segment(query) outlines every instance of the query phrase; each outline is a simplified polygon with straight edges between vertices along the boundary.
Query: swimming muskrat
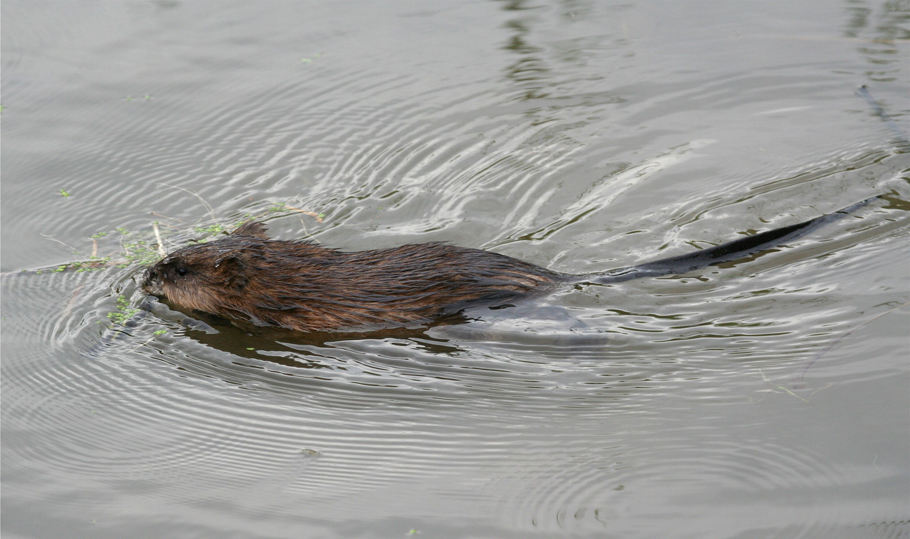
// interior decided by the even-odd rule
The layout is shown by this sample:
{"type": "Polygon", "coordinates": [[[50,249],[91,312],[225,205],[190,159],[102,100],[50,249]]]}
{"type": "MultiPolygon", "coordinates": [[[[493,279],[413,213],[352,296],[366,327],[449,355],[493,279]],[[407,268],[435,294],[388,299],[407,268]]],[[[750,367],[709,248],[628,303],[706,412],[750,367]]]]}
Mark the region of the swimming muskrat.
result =
{"type": "Polygon", "coordinates": [[[610,284],[643,277],[677,274],[734,260],[797,238],[826,223],[850,213],[874,199],[868,199],[841,210],[791,226],[775,229],[692,253],[598,274],[578,275],[559,273],[497,253],[439,243],[410,244],[394,248],[345,253],[306,241],[270,240],[262,222],[249,222],[218,241],[183,247],[149,268],[143,287],[152,295],[164,297],[178,308],[195,310],[266,327],[280,327],[303,332],[326,332],[427,326],[458,315],[470,307],[502,308],[570,283],[610,284]]]}

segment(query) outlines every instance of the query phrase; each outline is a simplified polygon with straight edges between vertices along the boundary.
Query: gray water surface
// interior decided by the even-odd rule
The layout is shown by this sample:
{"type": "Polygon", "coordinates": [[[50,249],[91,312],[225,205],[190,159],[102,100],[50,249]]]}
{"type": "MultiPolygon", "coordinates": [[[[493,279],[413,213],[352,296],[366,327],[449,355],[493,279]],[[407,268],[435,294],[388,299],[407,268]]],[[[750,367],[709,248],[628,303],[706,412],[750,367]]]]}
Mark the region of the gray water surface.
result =
{"type": "Polygon", "coordinates": [[[2,2],[2,534],[8,538],[592,537],[643,538],[910,537],[910,147],[854,90],[864,83],[901,131],[910,129],[910,9],[906,2],[522,2],[2,2]],[[152,247],[156,222],[168,251],[254,215],[267,220],[272,235],[356,250],[435,240],[488,249],[567,273],[597,272],[684,252],[808,219],[880,193],[883,199],[798,241],[750,259],[679,276],[558,290],[533,312],[404,334],[322,341],[252,335],[224,326],[212,334],[182,326],[180,313],[147,315],[121,337],[116,315],[129,316],[142,300],[139,240],[152,247]],[[66,263],[112,258],[86,272],[66,263]]]}

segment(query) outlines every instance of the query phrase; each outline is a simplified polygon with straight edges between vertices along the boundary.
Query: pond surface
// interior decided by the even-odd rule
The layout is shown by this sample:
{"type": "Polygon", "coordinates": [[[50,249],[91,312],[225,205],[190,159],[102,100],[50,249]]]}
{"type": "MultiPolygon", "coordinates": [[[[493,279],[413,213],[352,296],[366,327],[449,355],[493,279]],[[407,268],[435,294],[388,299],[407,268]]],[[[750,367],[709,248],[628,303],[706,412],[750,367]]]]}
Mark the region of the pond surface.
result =
{"type": "Polygon", "coordinates": [[[2,530],[4,538],[597,537],[685,538],[910,537],[910,248],[910,150],[898,132],[910,129],[910,6],[899,1],[612,2],[158,2],[2,2],[2,530]],[[144,299],[138,284],[158,231],[168,251],[254,215],[267,221],[272,234],[353,250],[435,240],[488,249],[570,274],[604,271],[807,220],[879,193],[885,197],[849,217],[760,256],[679,276],[570,288],[553,294],[532,314],[419,332],[321,342],[250,335],[224,326],[212,334],[182,326],[179,313],[155,312],[125,332],[120,325],[144,299]],[[854,92],[865,84],[893,125],[854,92]],[[124,263],[65,266],[94,256],[124,263]]]}

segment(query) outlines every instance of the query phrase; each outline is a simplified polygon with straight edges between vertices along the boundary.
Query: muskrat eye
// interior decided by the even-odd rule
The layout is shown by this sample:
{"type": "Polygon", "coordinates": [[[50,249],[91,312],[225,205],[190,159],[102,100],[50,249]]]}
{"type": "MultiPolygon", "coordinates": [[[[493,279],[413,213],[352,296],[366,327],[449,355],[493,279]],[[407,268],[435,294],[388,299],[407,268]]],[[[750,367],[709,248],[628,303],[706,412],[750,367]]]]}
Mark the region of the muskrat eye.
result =
{"type": "Polygon", "coordinates": [[[177,274],[180,276],[184,276],[187,274],[187,270],[184,268],[177,268],[177,274]]]}

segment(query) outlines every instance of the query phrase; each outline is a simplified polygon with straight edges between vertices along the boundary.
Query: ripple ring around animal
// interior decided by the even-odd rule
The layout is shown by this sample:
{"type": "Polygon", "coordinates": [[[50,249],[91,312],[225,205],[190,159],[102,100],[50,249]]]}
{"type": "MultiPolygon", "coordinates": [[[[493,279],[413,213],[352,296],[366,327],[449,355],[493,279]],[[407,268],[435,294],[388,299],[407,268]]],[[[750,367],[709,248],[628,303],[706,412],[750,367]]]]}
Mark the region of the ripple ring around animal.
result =
{"type": "Polygon", "coordinates": [[[840,210],[801,223],[764,232],[683,255],[601,273],[580,275],[564,274],[496,253],[441,243],[412,244],[386,249],[344,252],[308,242],[270,239],[262,222],[249,222],[218,241],[184,247],[169,255],[148,270],[142,288],[182,310],[199,311],[262,327],[278,327],[303,332],[333,332],[425,327],[457,319],[464,310],[477,307],[502,308],[530,298],[542,296],[562,286],[581,283],[612,284],[633,279],[683,273],[739,259],[805,235],[823,225],[850,214],[879,197],[872,197],[840,210]]]}

